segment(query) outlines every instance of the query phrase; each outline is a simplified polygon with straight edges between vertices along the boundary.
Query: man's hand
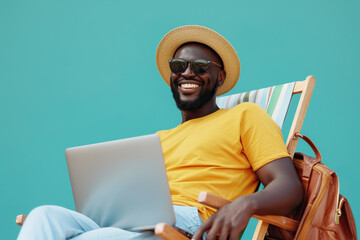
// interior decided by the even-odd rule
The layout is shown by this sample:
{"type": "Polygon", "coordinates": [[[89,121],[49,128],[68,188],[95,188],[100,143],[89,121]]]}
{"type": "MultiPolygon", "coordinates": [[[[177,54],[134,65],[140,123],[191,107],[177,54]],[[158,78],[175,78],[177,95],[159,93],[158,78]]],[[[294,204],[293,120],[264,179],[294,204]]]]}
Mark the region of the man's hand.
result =
{"type": "Polygon", "coordinates": [[[251,195],[241,197],[230,203],[222,207],[214,214],[203,224],[200,227],[194,235],[192,239],[200,240],[205,232],[208,232],[207,237],[208,240],[215,240],[217,235],[219,234],[219,240],[237,240],[241,231],[247,226],[248,222],[253,214],[252,206],[251,195]]]}
{"type": "Polygon", "coordinates": [[[303,196],[303,190],[291,159],[288,157],[275,160],[265,165],[256,171],[258,177],[265,187],[264,190],[238,198],[232,202],[222,207],[200,227],[192,239],[200,240],[205,232],[208,232],[207,240],[212,240],[216,239],[216,235],[219,234],[219,239],[224,240],[228,239],[233,240],[237,240],[240,233],[246,226],[252,215],[285,215],[291,212],[297,206],[301,203],[303,196]]]}

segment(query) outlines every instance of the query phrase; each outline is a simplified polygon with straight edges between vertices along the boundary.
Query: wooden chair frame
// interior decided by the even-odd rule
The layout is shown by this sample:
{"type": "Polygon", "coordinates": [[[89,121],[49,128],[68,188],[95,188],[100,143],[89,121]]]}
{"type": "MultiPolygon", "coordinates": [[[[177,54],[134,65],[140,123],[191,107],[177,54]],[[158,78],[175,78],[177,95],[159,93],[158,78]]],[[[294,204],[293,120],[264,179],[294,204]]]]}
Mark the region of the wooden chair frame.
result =
{"type": "MultiPolygon", "coordinates": [[[[295,135],[296,133],[300,133],[305,117],[313,91],[316,82],[314,76],[309,76],[305,79],[307,80],[296,82],[293,91],[293,95],[297,94],[301,94],[292,124],[287,138],[286,145],[289,153],[293,158],[298,143],[298,139],[295,135]]],[[[265,220],[260,219],[255,230],[252,240],[263,240],[267,231],[269,224],[273,224],[265,220]]],[[[275,224],[274,224],[274,225],[279,226],[275,224]]]]}
{"type": "MultiPolygon", "coordinates": [[[[301,94],[289,133],[287,139],[286,144],[289,154],[293,156],[299,139],[295,137],[295,133],[300,133],[311,97],[315,84],[315,79],[313,76],[309,76],[303,81],[299,81],[295,83],[292,95],[301,94]]],[[[254,215],[253,217],[259,220],[252,239],[255,240],[263,240],[267,231],[269,224],[275,225],[294,232],[297,228],[299,223],[289,218],[281,216],[262,216],[254,215]]],[[[161,238],[167,240],[177,239],[180,240],[189,240],[186,236],[179,232],[174,228],[164,223],[158,223],[155,228],[155,234],[161,238]]],[[[218,209],[222,206],[231,202],[232,201],[227,200],[206,192],[200,192],[198,199],[199,202],[218,209]]],[[[18,215],[16,218],[16,223],[21,226],[25,220],[26,215],[18,215]]]]}

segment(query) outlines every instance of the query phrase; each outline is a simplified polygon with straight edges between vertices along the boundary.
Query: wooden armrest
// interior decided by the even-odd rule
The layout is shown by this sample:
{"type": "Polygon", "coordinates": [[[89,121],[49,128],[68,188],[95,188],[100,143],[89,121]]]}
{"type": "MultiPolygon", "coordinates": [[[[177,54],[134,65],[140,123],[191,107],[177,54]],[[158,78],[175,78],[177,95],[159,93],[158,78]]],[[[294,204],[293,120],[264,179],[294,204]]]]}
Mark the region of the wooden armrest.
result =
{"type": "Polygon", "coordinates": [[[19,224],[17,225],[22,226],[27,216],[25,215],[18,215],[16,218],[16,224],[19,224]]]}
{"type": "Polygon", "coordinates": [[[252,217],[278,227],[291,231],[296,231],[299,225],[299,222],[290,218],[282,216],[276,215],[253,215],[252,217]]]}
{"type": "Polygon", "coordinates": [[[214,208],[218,209],[223,206],[227,204],[231,203],[231,201],[213,194],[206,192],[200,192],[198,196],[198,202],[214,208]]]}
{"type": "Polygon", "coordinates": [[[154,231],[156,235],[162,239],[169,240],[177,239],[178,240],[189,240],[189,238],[188,238],[181,233],[176,230],[176,229],[165,223],[159,223],[155,226],[155,230],[154,231]]]}
{"type": "MultiPolygon", "coordinates": [[[[261,220],[270,224],[273,225],[292,231],[296,231],[299,225],[299,222],[290,218],[282,216],[274,215],[254,215],[251,217],[261,220]]],[[[198,202],[217,209],[231,202],[231,201],[215,195],[207,192],[200,192],[198,198],[198,202]]]]}

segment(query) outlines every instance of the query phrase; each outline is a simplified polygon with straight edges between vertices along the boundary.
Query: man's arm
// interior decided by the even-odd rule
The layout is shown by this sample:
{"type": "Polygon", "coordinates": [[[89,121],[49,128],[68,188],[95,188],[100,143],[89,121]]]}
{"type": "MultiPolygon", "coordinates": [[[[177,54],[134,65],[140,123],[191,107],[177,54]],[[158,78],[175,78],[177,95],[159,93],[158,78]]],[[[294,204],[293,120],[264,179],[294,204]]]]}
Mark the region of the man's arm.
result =
{"type": "Polygon", "coordinates": [[[258,177],[265,187],[262,191],[240,197],[229,204],[222,207],[199,228],[192,239],[201,240],[204,232],[208,232],[207,240],[214,240],[217,234],[220,234],[219,240],[237,240],[240,233],[246,226],[252,215],[287,215],[302,202],[303,196],[303,192],[302,187],[293,164],[291,158],[288,157],[275,160],[265,165],[256,171],[258,177]]]}

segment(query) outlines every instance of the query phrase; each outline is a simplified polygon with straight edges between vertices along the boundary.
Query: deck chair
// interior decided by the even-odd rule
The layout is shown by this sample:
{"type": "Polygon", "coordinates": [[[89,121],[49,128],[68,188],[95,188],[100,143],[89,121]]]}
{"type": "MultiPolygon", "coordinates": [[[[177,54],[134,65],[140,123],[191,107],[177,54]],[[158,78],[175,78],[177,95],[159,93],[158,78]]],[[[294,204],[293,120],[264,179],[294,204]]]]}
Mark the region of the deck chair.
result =
{"type": "MultiPolygon", "coordinates": [[[[272,118],[278,125],[282,128],[293,94],[301,94],[288,136],[286,143],[289,153],[292,157],[294,155],[298,139],[293,137],[296,132],[300,132],[315,83],[315,79],[313,76],[309,76],[303,81],[293,82],[285,84],[233,95],[217,98],[217,103],[220,108],[231,108],[243,102],[252,102],[261,106],[272,118]]],[[[269,224],[275,225],[292,231],[297,230],[298,222],[288,218],[280,216],[252,216],[255,218],[260,219],[254,234],[253,239],[264,239],[269,224]]],[[[190,239],[174,228],[164,223],[160,223],[156,225],[155,231],[156,235],[163,239],[168,240],[176,239],[183,240],[190,239]]],[[[224,205],[230,203],[230,201],[205,192],[199,193],[198,201],[202,203],[218,209],[219,208],[224,205]]],[[[16,223],[21,226],[25,220],[26,215],[18,215],[16,218],[16,223]]]]}
{"type": "MultiPolygon", "coordinates": [[[[301,94],[287,139],[286,144],[289,153],[293,158],[298,141],[298,138],[294,137],[296,133],[300,133],[313,90],[315,85],[315,79],[313,76],[309,76],[303,81],[299,81],[252,91],[217,98],[217,103],[220,108],[231,108],[243,102],[252,102],[261,106],[282,129],[290,104],[293,95],[297,94],[301,94]]],[[[275,216],[271,215],[263,216],[254,215],[253,217],[259,220],[253,236],[253,240],[263,240],[267,231],[269,224],[295,232],[299,224],[299,222],[283,216],[275,216]]],[[[156,226],[155,231],[156,235],[165,240],[177,239],[182,240],[187,240],[188,238],[167,224],[160,223],[156,226]]],[[[206,192],[199,192],[198,201],[214,208],[218,209],[222,206],[231,202],[231,201],[222,198],[206,192]]]]}

